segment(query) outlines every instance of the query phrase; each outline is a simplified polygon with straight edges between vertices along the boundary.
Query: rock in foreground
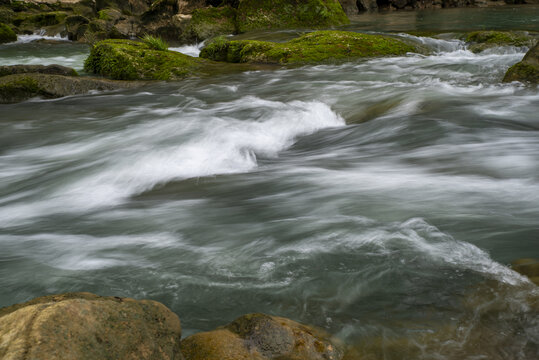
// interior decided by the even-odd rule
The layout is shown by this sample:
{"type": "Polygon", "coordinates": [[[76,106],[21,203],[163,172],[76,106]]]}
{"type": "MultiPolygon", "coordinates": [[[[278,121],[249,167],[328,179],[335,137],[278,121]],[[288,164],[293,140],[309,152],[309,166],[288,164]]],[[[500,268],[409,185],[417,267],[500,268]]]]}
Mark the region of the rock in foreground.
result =
{"type": "Polygon", "coordinates": [[[249,314],[241,317],[229,324],[212,331],[194,334],[182,341],[182,352],[187,360],[264,360],[269,359],[292,360],[341,360],[345,352],[342,344],[331,337],[324,331],[307,326],[285,318],[260,314],[249,314]]]}
{"type": "Polygon", "coordinates": [[[162,304],[148,300],[137,301],[132,299],[112,297],[103,297],[87,293],[70,293],[66,294],[41,297],[25,303],[0,309],[0,358],[7,360],[22,359],[47,360],[64,359],[92,360],[99,359],[181,359],[180,346],[181,327],[178,317],[162,304]]]}
{"type": "Polygon", "coordinates": [[[525,82],[533,84],[539,84],[539,43],[529,50],[521,61],[509,68],[505,75],[503,79],[504,82],[509,82],[516,81],[525,82]]]}
{"type": "Polygon", "coordinates": [[[319,31],[308,33],[285,43],[278,43],[249,40],[236,40],[230,41],[223,37],[217,38],[206,46],[200,53],[201,57],[217,61],[223,61],[235,63],[301,64],[315,64],[347,61],[365,57],[392,56],[405,54],[409,52],[418,51],[415,47],[396,39],[379,35],[372,35],[341,31],[319,31]]]}

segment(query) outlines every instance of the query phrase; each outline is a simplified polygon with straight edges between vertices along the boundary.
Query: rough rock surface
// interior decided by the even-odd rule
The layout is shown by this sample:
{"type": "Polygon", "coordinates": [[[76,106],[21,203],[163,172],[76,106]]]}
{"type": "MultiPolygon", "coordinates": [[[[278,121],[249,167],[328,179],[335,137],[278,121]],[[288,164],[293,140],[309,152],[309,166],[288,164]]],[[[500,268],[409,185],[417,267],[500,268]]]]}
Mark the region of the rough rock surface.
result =
{"type": "Polygon", "coordinates": [[[0,22],[0,44],[16,41],[17,37],[14,31],[7,25],[0,22]]]}
{"type": "Polygon", "coordinates": [[[495,47],[504,46],[527,47],[533,47],[537,42],[537,33],[530,34],[529,32],[521,31],[474,31],[464,35],[463,38],[468,44],[468,49],[474,53],[478,53],[487,49],[495,47]]]}
{"type": "Polygon", "coordinates": [[[506,82],[519,81],[534,84],[539,84],[539,42],[534,47],[529,50],[521,61],[509,68],[504,77],[502,81],[506,82]]]}
{"type": "Polygon", "coordinates": [[[342,359],[344,352],[344,346],[338,341],[331,338],[329,334],[322,330],[307,326],[285,318],[260,314],[248,314],[237,319],[228,325],[209,332],[197,333],[183,340],[181,345],[183,354],[186,360],[264,360],[268,359],[291,360],[337,360],[342,359]]]}
{"type": "Polygon", "coordinates": [[[8,75],[28,73],[36,73],[49,74],[69,76],[78,76],[77,72],[72,68],[66,67],[61,65],[53,64],[51,65],[16,65],[0,66],[0,76],[4,76],[8,75]]]}
{"type": "Polygon", "coordinates": [[[89,56],[85,62],[85,71],[101,75],[118,80],[177,80],[182,79],[190,75],[194,75],[198,74],[200,69],[207,61],[203,59],[191,57],[177,52],[157,50],[142,42],[138,42],[127,40],[106,40],[98,43],[93,47],[89,56]]]}
{"type": "Polygon", "coordinates": [[[349,23],[349,19],[344,12],[342,7],[338,0],[276,0],[272,1],[268,0],[241,0],[238,6],[236,19],[239,32],[244,32],[259,29],[272,29],[302,27],[319,28],[340,25],[349,23]]]}
{"type": "Polygon", "coordinates": [[[176,315],[163,305],[155,301],[145,300],[138,301],[126,298],[102,297],[88,293],[68,293],[68,294],[40,297],[23,304],[14,305],[0,310],[0,357],[4,360],[28,359],[39,360],[72,359],[82,360],[111,359],[125,360],[130,359],[184,359],[179,350],[181,331],[180,321],[176,315]]]}
{"type": "Polygon", "coordinates": [[[535,259],[527,258],[522,258],[524,259],[519,259],[512,262],[512,268],[519,273],[526,276],[534,283],[539,286],[539,260],[535,259]]]}
{"type": "Polygon", "coordinates": [[[201,50],[200,57],[218,61],[223,61],[236,63],[295,64],[314,64],[340,62],[366,57],[391,56],[417,51],[415,47],[396,39],[384,36],[341,31],[315,31],[284,43],[278,43],[249,40],[236,40],[230,41],[223,37],[216,38],[201,50]]]}
{"type": "Polygon", "coordinates": [[[94,90],[99,91],[103,91],[142,86],[145,83],[139,82],[113,81],[104,79],[85,77],[81,77],[34,73],[21,73],[0,77],[0,104],[13,103],[20,102],[34,97],[51,98],[56,98],[73,95],[87,93],[94,90]]]}

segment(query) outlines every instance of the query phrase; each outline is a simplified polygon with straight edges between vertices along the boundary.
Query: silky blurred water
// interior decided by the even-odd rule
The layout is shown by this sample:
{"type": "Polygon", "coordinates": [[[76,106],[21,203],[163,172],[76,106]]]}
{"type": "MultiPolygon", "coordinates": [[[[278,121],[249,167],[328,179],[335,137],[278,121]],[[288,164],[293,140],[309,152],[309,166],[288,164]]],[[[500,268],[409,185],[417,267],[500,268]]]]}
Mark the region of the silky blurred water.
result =
{"type": "MultiPolygon", "coordinates": [[[[76,291],[159,300],[180,315],[184,335],[214,328],[248,312],[265,312],[324,327],[351,343],[359,344],[365,358],[482,359],[535,359],[539,348],[538,288],[507,266],[514,258],[539,257],[539,97],[538,87],[500,83],[506,69],[524,56],[525,48],[496,48],[480,54],[470,53],[459,39],[437,40],[401,35],[433,48],[433,55],[409,54],[403,57],[363,60],[353,63],[246,72],[153,85],[140,89],[45,100],[36,99],[0,108],[0,307],[47,294],[76,291]]],[[[37,62],[51,60],[80,68],[88,48],[79,45],[19,44],[2,46],[0,60],[7,64],[32,47],[37,62]]]]}

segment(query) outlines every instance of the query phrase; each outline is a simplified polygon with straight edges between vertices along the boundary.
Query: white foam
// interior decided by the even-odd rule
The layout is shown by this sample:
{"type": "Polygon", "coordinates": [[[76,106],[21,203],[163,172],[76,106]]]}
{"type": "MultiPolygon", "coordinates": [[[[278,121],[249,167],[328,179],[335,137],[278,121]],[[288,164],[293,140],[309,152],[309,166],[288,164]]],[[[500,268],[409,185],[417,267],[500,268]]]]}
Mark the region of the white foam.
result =
{"type": "MultiPolygon", "coordinates": [[[[327,127],[344,126],[344,120],[324,103],[295,101],[287,102],[268,101],[248,95],[233,102],[222,103],[205,110],[193,108],[178,112],[160,111],[161,119],[129,127],[121,132],[87,138],[81,141],[14,151],[4,157],[0,157],[0,161],[9,163],[11,158],[31,162],[56,162],[76,154],[78,158],[91,158],[92,162],[82,166],[92,171],[82,179],[67,183],[55,190],[44,200],[5,207],[0,210],[1,222],[8,222],[52,212],[77,211],[121,203],[130,196],[149,190],[158,184],[189,178],[246,172],[257,168],[257,157],[276,157],[278,153],[293,144],[296,138],[327,127]],[[234,118],[234,113],[243,111],[251,114],[249,119],[234,118]]],[[[157,116],[155,109],[148,108],[149,119],[157,116]]],[[[139,116],[144,109],[139,106],[132,110],[139,116]]],[[[32,176],[30,169],[25,169],[25,176],[32,176]]]]}
{"type": "Polygon", "coordinates": [[[200,52],[203,47],[204,47],[205,43],[205,41],[201,41],[203,42],[177,47],[169,47],[169,50],[178,52],[194,57],[199,57],[200,52]]]}
{"type": "Polygon", "coordinates": [[[12,43],[13,44],[28,43],[40,40],[45,40],[64,41],[68,41],[70,40],[66,36],[62,36],[59,34],[53,36],[47,35],[45,35],[45,31],[41,30],[31,35],[18,35],[17,37],[17,41],[12,43]]]}

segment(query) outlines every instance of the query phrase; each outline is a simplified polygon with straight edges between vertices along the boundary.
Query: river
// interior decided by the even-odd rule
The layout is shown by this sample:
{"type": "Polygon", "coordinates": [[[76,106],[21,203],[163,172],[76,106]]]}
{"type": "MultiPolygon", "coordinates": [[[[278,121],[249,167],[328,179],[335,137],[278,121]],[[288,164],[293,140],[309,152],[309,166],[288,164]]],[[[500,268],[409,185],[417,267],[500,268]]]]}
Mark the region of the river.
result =
{"type": "MultiPolygon", "coordinates": [[[[521,59],[527,48],[497,48],[475,55],[458,39],[436,40],[401,34],[434,48],[434,54],[364,60],[343,64],[242,72],[152,85],[144,88],[47,100],[36,99],[0,108],[0,307],[47,294],[75,291],[158,300],[180,315],[184,336],[213,328],[251,311],[275,314],[322,327],[363,349],[366,359],[536,359],[539,354],[539,289],[507,266],[514,259],[539,256],[539,88],[500,82],[506,69],[521,59]]],[[[539,6],[418,12],[358,16],[347,29],[361,31],[456,30],[503,26],[539,31],[539,6]]],[[[89,48],[66,41],[60,44],[32,42],[23,36],[17,44],[0,45],[0,64],[31,63],[57,63],[81,69],[89,48]]],[[[259,33],[259,38],[282,38],[284,33],[259,33]]],[[[196,46],[174,49],[196,53],[196,46]]]]}

